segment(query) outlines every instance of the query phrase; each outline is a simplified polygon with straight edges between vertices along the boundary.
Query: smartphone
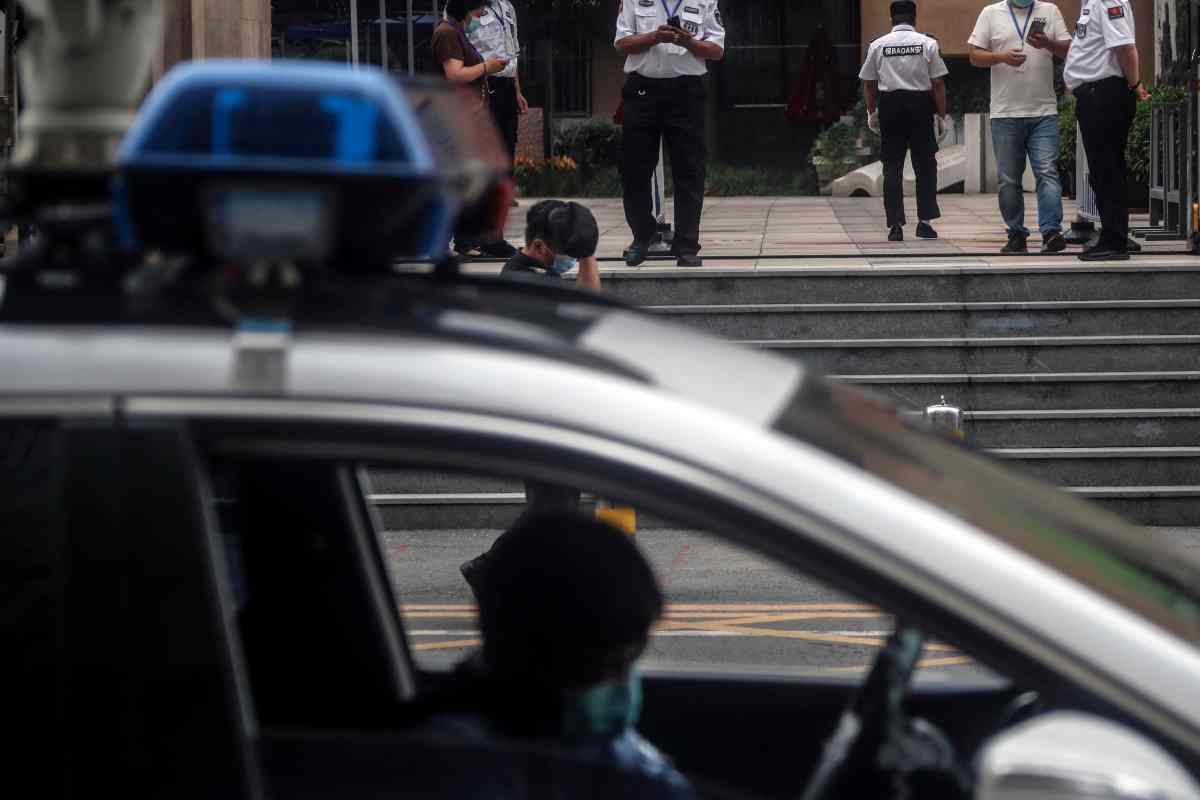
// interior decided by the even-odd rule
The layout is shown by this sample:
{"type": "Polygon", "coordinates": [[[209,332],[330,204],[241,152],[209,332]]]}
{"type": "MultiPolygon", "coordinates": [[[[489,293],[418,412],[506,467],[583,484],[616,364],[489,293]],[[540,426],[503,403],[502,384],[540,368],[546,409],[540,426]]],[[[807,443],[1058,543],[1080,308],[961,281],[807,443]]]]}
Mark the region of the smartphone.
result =
{"type": "Polygon", "coordinates": [[[1043,18],[1039,18],[1032,21],[1028,36],[1032,36],[1036,34],[1044,34],[1046,26],[1046,20],[1043,18]]]}
{"type": "Polygon", "coordinates": [[[680,17],[677,15],[673,15],[668,18],[666,22],[667,25],[675,28],[682,29],[682,23],[680,17]]]}

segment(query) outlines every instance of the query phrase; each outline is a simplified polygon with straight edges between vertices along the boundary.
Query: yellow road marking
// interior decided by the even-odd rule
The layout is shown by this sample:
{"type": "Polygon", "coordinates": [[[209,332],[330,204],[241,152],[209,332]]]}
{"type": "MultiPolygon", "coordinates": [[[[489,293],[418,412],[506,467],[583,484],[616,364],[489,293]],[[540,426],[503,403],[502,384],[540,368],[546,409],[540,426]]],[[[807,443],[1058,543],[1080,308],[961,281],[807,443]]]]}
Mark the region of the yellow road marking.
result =
{"type": "Polygon", "coordinates": [[[720,617],[686,618],[672,618],[660,623],[660,627],[669,627],[674,628],[687,627],[700,622],[709,621],[730,626],[742,626],[780,623],[805,620],[834,619],[876,619],[887,615],[867,612],[805,612],[799,613],[720,617]]]}
{"type": "MultiPolygon", "coordinates": [[[[974,663],[972,658],[964,656],[949,657],[928,659],[924,659],[917,663],[917,667],[921,669],[946,666],[963,665],[974,663]]],[[[841,673],[864,672],[874,665],[866,665],[835,667],[826,668],[830,671],[841,673]]]]}
{"type": "MultiPolygon", "coordinates": [[[[749,613],[777,612],[830,611],[870,611],[884,613],[872,605],[857,603],[828,603],[815,602],[809,603],[774,604],[756,603],[689,603],[667,604],[666,614],[697,612],[697,613],[718,613],[723,612],[744,614],[749,613]]],[[[460,612],[475,612],[476,606],[472,603],[432,603],[428,604],[406,603],[401,605],[401,610],[405,612],[432,612],[437,611],[460,612]]]]}
{"type": "Polygon", "coordinates": [[[419,652],[450,649],[459,649],[481,645],[481,640],[477,638],[413,645],[411,649],[419,652]]]}

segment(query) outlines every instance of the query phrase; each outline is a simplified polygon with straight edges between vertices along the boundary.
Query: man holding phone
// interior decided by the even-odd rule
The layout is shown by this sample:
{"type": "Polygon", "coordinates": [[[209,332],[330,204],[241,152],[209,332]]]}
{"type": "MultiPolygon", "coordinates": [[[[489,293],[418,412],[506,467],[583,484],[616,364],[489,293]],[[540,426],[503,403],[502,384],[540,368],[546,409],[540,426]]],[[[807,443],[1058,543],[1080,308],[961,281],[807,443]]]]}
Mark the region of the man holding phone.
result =
{"type": "Polygon", "coordinates": [[[717,0],[624,0],[617,17],[615,48],[626,57],[624,69],[627,76],[623,90],[624,124],[621,167],[624,209],[634,240],[625,251],[626,264],[636,266],[645,261],[650,243],[657,231],[657,221],[652,212],[651,178],[657,166],[661,141],[671,162],[674,178],[675,234],[672,248],[679,266],[701,267],[699,232],[706,176],[705,87],[706,62],[723,59],[725,31],[717,0]]]}
{"type": "Polygon", "coordinates": [[[1062,233],[1062,187],[1056,164],[1059,154],[1058,104],[1054,84],[1053,58],[1059,48],[1064,56],[1071,38],[1058,7],[1042,0],[1003,0],[983,8],[968,42],[971,64],[991,69],[991,127],[999,184],[999,208],[1009,236],[1002,253],[1026,253],[1029,232],[1024,223],[1024,202],[1022,182],[1027,158],[1035,174],[1042,253],[1060,253],[1067,245],[1062,233]]]}

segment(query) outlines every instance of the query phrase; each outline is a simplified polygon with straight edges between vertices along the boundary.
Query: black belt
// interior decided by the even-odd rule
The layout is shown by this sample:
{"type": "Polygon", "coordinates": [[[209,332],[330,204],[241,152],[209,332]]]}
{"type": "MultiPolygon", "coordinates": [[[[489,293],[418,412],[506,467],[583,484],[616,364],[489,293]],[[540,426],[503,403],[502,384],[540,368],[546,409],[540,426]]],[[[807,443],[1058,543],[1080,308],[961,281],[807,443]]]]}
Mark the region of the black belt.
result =
{"type": "Polygon", "coordinates": [[[1129,87],[1127,82],[1124,76],[1111,76],[1100,80],[1084,83],[1072,90],[1072,94],[1078,99],[1106,85],[1118,84],[1128,91],[1129,87]]]}
{"type": "Polygon", "coordinates": [[[628,75],[627,83],[634,86],[651,90],[668,90],[677,88],[681,86],[702,85],[704,76],[690,75],[667,78],[649,78],[635,72],[628,75]]]}

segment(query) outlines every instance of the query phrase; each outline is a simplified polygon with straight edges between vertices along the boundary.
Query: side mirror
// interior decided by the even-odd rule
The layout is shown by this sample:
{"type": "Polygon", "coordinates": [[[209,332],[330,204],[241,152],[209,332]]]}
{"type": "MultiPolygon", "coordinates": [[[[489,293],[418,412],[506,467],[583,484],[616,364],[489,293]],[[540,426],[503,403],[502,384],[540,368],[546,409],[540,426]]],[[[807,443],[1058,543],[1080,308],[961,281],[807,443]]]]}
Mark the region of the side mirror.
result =
{"type": "Polygon", "coordinates": [[[983,750],[979,764],[976,800],[1030,800],[1037,798],[1061,800],[1200,800],[1200,787],[1184,768],[1162,748],[1130,730],[1100,717],[1080,713],[1060,712],[1039,717],[996,736],[983,750]]]}

